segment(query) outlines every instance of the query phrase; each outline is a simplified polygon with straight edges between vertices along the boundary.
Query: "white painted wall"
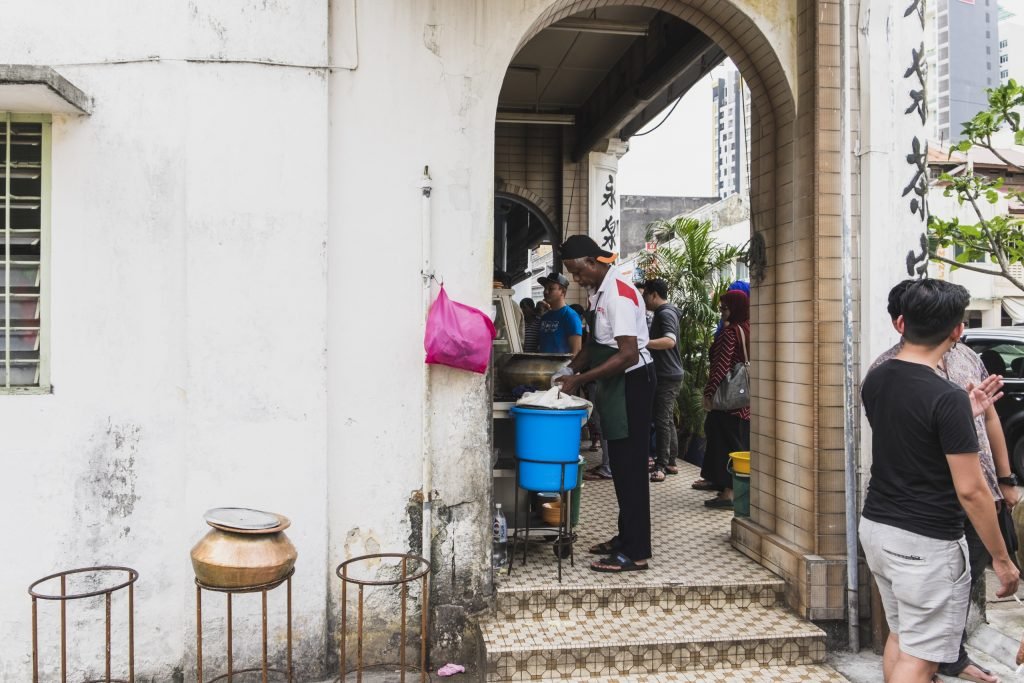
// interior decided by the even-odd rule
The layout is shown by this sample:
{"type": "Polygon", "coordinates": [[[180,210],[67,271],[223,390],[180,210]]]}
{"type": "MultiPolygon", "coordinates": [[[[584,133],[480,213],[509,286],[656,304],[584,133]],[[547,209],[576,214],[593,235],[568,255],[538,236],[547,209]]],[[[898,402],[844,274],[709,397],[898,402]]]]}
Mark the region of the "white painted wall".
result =
{"type": "MultiPolygon", "coordinates": [[[[375,551],[418,551],[416,498],[421,482],[421,194],[417,184],[425,164],[432,174],[433,265],[453,299],[490,310],[494,116],[501,80],[520,40],[551,1],[375,0],[367,2],[291,3],[274,0],[192,0],[181,5],[154,0],[17,4],[0,0],[9,20],[0,27],[0,62],[50,64],[96,99],[92,117],[55,119],[53,143],[52,396],[0,398],[4,475],[0,480],[0,509],[8,518],[8,547],[23,559],[0,564],[0,680],[27,680],[29,667],[29,582],[50,571],[95,563],[122,563],[138,568],[136,672],[169,681],[178,667],[191,677],[195,598],[187,551],[204,532],[201,513],[214,505],[245,505],[278,511],[292,518],[291,537],[299,552],[295,597],[296,658],[311,675],[323,662],[339,586],[332,569],[344,557],[375,551]],[[223,60],[275,61],[297,67],[227,63],[223,60]],[[96,64],[111,60],[147,60],[130,64],[96,64]],[[328,44],[328,11],[336,40],[328,44]]],[[[489,600],[489,398],[483,377],[436,367],[431,371],[437,625],[435,648],[458,650],[462,634],[448,627],[489,600]]],[[[795,72],[795,20],[781,4],[754,12],[791,74],[795,72]]],[[[281,644],[280,604],[271,615],[274,643],[281,644]]],[[[223,635],[210,626],[211,649],[221,649],[223,635]]]]}
{"type": "MultiPolygon", "coordinates": [[[[189,64],[173,60],[184,58],[258,58],[309,64],[325,60],[326,13],[322,6],[242,1],[175,3],[107,1],[99,3],[40,3],[9,8],[0,37],[0,61],[18,63],[65,64],[157,56],[170,60],[142,64],[59,66],[61,73],[96,99],[92,117],[56,117],[53,126],[52,395],[0,397],[3,473],[0,479],[0,508],[8,521],[8,559],[0,566],[0,681],[30,679],[29,582],[59,569],[106,563],[130,565],[141,572],[136,595],[136,671],[157,680],[171,680],[175,667],[192,667],[195,598],[188,549],[207,529],[200,515],[212,505],[244,505],[282,512],[294,522],[289,534],[299,551],[295,598],[297,652],[321,649],[326,585],[325,400],[326,79],[317,71],[249,65],[189,64]]],[[[239,601],[239,641],[259,627],[239,601]]],[[[275,643],[281,636],[283,605],[275,604],[271,624],[275,643]]],[[[215,629],[206,654],[215,661],[224,644],[215,629]]],[[[102,619],[92,610],[84,627],[102,636],[102,619]]],[[[223,619],[223,598],[209,599],[207,609],[223,619]]],[[[43,643],[56,643],[57,631],[50,619],[43,643]]],[[[118,627],[115,655],[127,650],[118,627]]],[[[49,673],[58,660],[47,649],[49,673]]],[[[97,665],[102,650],[91,649],[92,662],[97,665]]]]}

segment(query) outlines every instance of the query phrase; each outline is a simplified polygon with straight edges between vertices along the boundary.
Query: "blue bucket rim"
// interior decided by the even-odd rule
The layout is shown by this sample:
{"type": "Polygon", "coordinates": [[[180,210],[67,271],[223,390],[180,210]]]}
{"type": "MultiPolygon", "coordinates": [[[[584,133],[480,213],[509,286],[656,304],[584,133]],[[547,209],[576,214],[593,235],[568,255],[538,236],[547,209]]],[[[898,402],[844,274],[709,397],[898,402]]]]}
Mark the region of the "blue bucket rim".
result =
{"type": "Polygon", "coordinates": [[[518,413],[554,414],[565,415],[583,415],[587,413],[587,408],[581,408],[560,409],[550,408],[541,408],[515,405],[510,408],[509,412],[513,414],[518,413]]]}

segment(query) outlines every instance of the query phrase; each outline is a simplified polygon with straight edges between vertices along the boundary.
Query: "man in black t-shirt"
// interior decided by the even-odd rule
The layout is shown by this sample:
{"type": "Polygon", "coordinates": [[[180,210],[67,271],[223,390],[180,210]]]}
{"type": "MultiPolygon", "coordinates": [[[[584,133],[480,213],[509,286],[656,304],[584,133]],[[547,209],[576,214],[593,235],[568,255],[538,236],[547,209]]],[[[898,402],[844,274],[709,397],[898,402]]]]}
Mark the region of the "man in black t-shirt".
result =
{"type": "Polygon", "coordinates": [[[674,422],[675,407],[683,376],[683,372],[677,340],[680,326],[680,315],[678,309],[667,301],[667,283],[661,279],[653,279],[645,282],[641,287],[643,299],[647,310],[653,313],[647,346],[653,358],[658,383],[655,391],[653,411],[655,426],[656,448],[655,470],[651,475],[651,482],[664,481],[665,475],[678,473],[676,462],[678,455],[678,438],[674,422]]]}
{"type": "Polygon", "coordinates": [[[999,378],[991,378],[968,392],[935,374],[936,365],[963,332],[962,319],[971,296],[963,287],[934,279],[911,283],[902,297],[902,313],[896,324],[905,341],[900,353],[871,371],[861,385],[862,402],[873,432],[871,477],[860,526],[860,540],[879,589],[891,633],[885,649],[883,669],[887,683],[929,682],[940,662],[956,660],[970,592],[968,552],[964,536],[965,512],[993,559],[993,567],[1001,583],[1000,596],[1009,596],[1017,590],[1018,574],[1007,553],[996,520],[993,499],[979,463],[977,434],[972,420],[998,398],[999,378]]]}

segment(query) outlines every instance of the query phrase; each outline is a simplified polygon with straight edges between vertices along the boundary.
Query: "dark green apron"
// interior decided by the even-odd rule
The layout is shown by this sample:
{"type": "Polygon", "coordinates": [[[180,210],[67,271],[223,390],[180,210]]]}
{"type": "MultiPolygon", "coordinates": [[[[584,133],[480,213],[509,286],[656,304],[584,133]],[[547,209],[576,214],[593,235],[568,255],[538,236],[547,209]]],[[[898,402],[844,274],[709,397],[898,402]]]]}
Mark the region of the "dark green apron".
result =
{"type": "MultiPolygon", "coordinates": [[[[626,404],[625,381],[625,373],[596,380],[596,395],[594,399],[595,409],[599,412],[602,436],[609,441],[627,438],[629,433],[626,404]]],[[[590,367],[595,368],[602,364],[618,352],[618,349],[596,343],[592,335],[587,346],[590,367]]]]}

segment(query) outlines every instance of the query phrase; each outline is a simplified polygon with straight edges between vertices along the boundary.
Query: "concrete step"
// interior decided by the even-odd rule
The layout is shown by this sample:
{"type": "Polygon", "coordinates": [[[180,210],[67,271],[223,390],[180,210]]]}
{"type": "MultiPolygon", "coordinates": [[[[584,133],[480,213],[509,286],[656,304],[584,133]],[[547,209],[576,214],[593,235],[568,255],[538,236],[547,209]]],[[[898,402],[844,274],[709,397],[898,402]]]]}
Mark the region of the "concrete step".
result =
{"type": "Polygon", "coordinates": [[[677,673],[647,674],[626,676],[561,679],[566,683],[850,683],[847,679],[833,669],[820,665],[799,666],[771,668],[731,669],[677,673]]]}
{"type": "Polygon", "coordinates": [[[528,619],[586,619],[598,616],[641,616],[704,609],[745,609],[753,605],[772,607],[784,603],[785,582],[778,578],[738,583],[690,584],[653,583],[648,585],[627,584],[623,585],[594,584],[542,589],[498,586],[496,603],[498,617],[505,620],[528,619]]]}
{"type": "Polygon", "coordinates": [[[743,609],[687,609],[655,614],[601,614],[585,619],[498,619],[480,624],[485,653],[486,674],[489,681],[504,681],[695,672],[704,672],[721,669],[749,669],[820,664],[825,658],[825,633],[814,625],[798,618],[783,608],[752,604],[743,609]]]}

